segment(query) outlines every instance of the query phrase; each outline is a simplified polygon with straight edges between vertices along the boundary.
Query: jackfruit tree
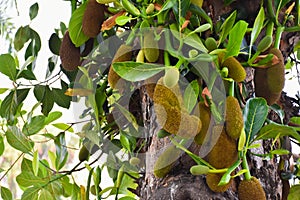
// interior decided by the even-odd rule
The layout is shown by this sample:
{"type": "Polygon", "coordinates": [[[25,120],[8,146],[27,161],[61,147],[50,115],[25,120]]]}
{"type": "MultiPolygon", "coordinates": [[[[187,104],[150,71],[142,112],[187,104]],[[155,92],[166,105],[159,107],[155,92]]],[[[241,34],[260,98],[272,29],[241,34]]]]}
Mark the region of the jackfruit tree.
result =
{"type": "MultiPolygon", "coordinates": [[[[300,185],[292,182],[300,179],[300,155],[291,148],[300,146],[300,96],[288,97],[284,89],[286,74],[299,69],[300,51],[300,0],[261,0],[245,1],[223,0],[65,0],[70,2],[72,13],[68,25],[62,22],[47,41],[42,41],[38,30],[34,30],[30,24],[17,28],[10,48],[7,53],[0,55],[0,72],[12,83],[10,88],[0,88],[2,96],[0,107],[1,126],[0,137],[0,161],[4,160],[6,152],[13,152],[19,157],[6,168],[0,166],[0,194],[2,199],[104,199],[108,198],[125,200],[140,199],[279,199],[300,199],[300,185]],[[36,68],[40,67],[37,61],[41,47],[47,43],[52,54],[48,61],[45,78],[41,80],[36,68]],[[13,180],[14,187],[4,181],[13,170],[18,174],[13,180]],[[66,121],[60,117],[68,111],[75,116],[74,122],[66,121]],[[86,176],[75,176],[82,171],[86,176]]],[[[32,22],[38,14],[39,3],[30,6],[29,15],[32,22]]],[[[1,35],[10,35],[2,28],[1,35]]]]}

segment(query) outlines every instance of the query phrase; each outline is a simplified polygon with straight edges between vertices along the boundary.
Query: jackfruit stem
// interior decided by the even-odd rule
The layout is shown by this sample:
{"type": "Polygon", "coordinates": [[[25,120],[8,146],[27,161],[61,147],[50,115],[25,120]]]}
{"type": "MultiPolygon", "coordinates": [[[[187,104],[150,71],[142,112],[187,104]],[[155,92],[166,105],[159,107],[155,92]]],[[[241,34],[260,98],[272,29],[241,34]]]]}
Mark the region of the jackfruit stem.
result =
{"type": "Polygon", "coordinates": [[[250,58],[252,59],[249,59],[247,63],[248,63],[248,65],[252,66],[253,64],[253,63],[260,54],[261,52],[260,51],[256,51],[255,54],[250,58]]]}
{"type": "Polygon", "coordinates": [[[228,90],[229,96],[235,97],[234,96],[234,92],[235,82],[233,81],[231,81],[229,87],[229,92],[228,90]]]}
{"type": "Polygon", "coordinates": [[[248,164],[247,162],[246,153],[243,155],[242,161],[242,165],[243,169],[247,170],[246,171],[244,175],[246,180],[250,180],[252,176],[251,176],[248,164]]]}
{"type": "Polygon", "coordinates": [[[279,49],[280,45],[280,42],[281,36],[285,28],[281,26],[277,27],[275,38],[274,47],[274,48],[279,49]]]}
{"type": "Polygon", "coordinates": [[[184,63],[184,59],[181,57],[179,57],[179,59],[175,66],[178,70],[183,63],[184,63]]]}
{"type": "Polygon", "coordinates": [[[164,62],[165,66],[170,66],[171,65],[170,62],[168,51],[164,51],[164,62]]]}
{"type": "Polygon", "coordinates": [[[267,24],[266,33],[266,37],[268,35],[272,36],[273,34],[274,24],[275,23],[271,21],[267,24]]]}

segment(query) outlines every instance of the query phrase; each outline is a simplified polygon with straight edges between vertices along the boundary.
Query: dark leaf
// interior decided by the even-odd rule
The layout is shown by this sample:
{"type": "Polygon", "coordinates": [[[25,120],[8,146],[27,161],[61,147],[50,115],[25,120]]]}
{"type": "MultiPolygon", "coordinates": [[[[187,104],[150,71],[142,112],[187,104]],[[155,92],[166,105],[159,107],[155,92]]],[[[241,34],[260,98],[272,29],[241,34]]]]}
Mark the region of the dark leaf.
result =
{"type": "Polygon", "coordinates": [[[65,95],[65,91],[61,89],[56,88],[52,88],[52,92],[54,99],[55,103],[60,106],[64,108],[68,108],[70,107],[70,103],[72,99],[70,96],[65,95]]]}
{"type": "Polygon", "coordinates": [[[38,3],[33,4],[30,8],[29,15],[31,20],[32,20],[37,16],[39,8],[38,3]]]}
{"type": "Polygon", "coordinates": [[[49,43],[49,48],[52,53],[56,55],[59,55],[59,52],[61,44],[61,40],[56,33],[54,33],[50,36],[49,43]]]}
{"type": "Polygon", "coordinates": [[[28,25],[24,27],[22,26],[18,29],[15,35],[14,42],[14,46],[17,51],[21,50],[24,46],[25,43],[29,40],[31,35],[30,28],[28,25]]]}

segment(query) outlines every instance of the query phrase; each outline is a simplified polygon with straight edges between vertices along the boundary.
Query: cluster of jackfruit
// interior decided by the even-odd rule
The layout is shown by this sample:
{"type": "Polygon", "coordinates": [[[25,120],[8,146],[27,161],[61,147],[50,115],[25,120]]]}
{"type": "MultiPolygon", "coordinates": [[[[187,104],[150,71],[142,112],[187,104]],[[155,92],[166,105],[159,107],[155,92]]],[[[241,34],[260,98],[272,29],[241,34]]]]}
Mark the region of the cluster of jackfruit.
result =
{"type": "Polygon", "coordinates": [[[66,31],[63,38],[59,53],[61,61],[62,66],[65,70],[69,71],[73,71],[77,69],[77,67],[81,64],[80,53],[80,48],[76,47],[71,40],[70,36],[68,31],[66,31]]]}
{"type": "Polygon", "coordinates": [[[82,30],[83,32],[86,36],[94,38],[95,37],[99,34],[101,27],[102,24],[105,18],[104,12],[105,6],[105,5],[99,3],[95,0],[89,0],[87,3],[86,9],[83,16],[82,23],[82,30]]]}
{"type": "Polygon", "coordinates": [[[284,74],[285,76],[285,72],[284,60],[281,51],[278,49],[272,48],[269,53],[272,54],[278,58],[278,62],[275,64],[267,68],[256,68],[254,77],[255,91],[256,96],[265,98],[269,106],[273,104],[280,98],[281,92],[284,86],[285,79],[284,74]]]}
{"type": "Polygon", "coordinates": [[[257,178],[253,177],[252,176],[250,180],[242,180],[238,187],[238,195],[240,200],[265,200],[266,198],[264,190],[260,182],[257,178]]]}
{"type": "Polygon", "coordinates": [[[221,70],[226,67],[228,70],[228,77],[233,79],[234,81],[239,82],[243,82],[246,77],[246,72],[244,68],[238,60],[232,56],[227,58],[224,60],[225,53],[221,53],[217,56],[219,57],[219,61],[221,70]]]}
{"type": "MultiPolygon", "coordinates": [[[[130,61],[132,56],[132,47],[128,45],[122,44],[117,51],[114,56],[113,61],[112,59],[112,64],[116,62],[119,62],[130,61]]],[[[121,84],[120,80],[124,82],[126,80],[121,79],[121,77],[116,73],[111,65],[109,70],[108,77],[108,81],[110,85],[112,88],[116,88],[117,84],[121,84]]]]}

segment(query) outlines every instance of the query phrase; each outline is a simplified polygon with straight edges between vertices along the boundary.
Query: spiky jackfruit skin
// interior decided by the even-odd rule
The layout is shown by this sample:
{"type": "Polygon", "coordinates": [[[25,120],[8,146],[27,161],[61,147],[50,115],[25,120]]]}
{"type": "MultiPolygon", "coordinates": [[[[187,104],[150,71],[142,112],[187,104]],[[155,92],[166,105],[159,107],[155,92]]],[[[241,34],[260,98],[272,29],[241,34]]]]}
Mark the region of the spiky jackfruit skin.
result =
{"type": "Polygon", "coordinates": [[[59,53],[61,61],[62,67],[67,71],[73,71],[77,69],[77,68],[80,64],[80,48],[77,48],[72,42],[68,31],[66,31],[63,38],[59,53]]]}
{"type": "Polygon", "coordinates": [[[196,116],[192,115],[189,115],[183,106],[183,102],[181,93],[178,84],[171,88],[166,87],[163,83],[163,78],[161,78],[156,85],[155,90],[153,96],[154,103],[154,107],[156,114],[158,123],[161,125],[164,130],[172,134],[175,134],[182,137],[188,138],[195,137],[196,134],[200,132],[202,124],[200,119],[196,116]]]}
{"type": "Polygon", "coordinates": [[[155,162],[154,167],[154,175],[159,178],[162,178],[166,176],[171,170],[176,161],[180,156],[182,152],[180,152],[182,151],[174,146],[170,146],[159,156],[155,162]]]}
{"type": "Polygon", "coordinates": [[[101,27],[102,24],[105,18],[104,12],[105,6],[105,5],[97,3],[97,1],[95,0],[89,0],[87,4],[86,9],[83,16],[82,23],[82,30],[83,32],[86,36],[94,38],[95,37],[99,34],[101,27]]]}
{"type": "Polygon", "coordinates": [[[222,63],[222,67],[227,67],[228,69],[228,77],[232,78],[234,81],[239,82],[243,82],[246,77],[246,72],[244,68],[240,63],[238,60],[233,57],[229,57],[222,63]]]}
{"type": "Polygon", "coordinates": [[[280,50],[278,49],[272,48],[274,49],[271,49],[269,53],[270,53],[278,57],[279,61],[278,63],[268,68],[267,69],[267,80],[269,88],[272,93],[281,93],[282,89],[284,88],[285,78],[285,72],[284,59],[280,50]]]}
{"type": "Polygon", "coordinates": [[[208,173],[206,176],[206,182],[208,186],[213,192],[217,192],[219,193],[227,191],[231,185],[232,181],[231,179],[229,183],[225,185],[219,186],[218,185],[223,175],[224,174],[218,174],[208,173]]]}
{"type": "Polygon", "coordinates": [[[150,30],[144,33],[144,35],[143,47],[145,58],[146,58],[148,62],[152,63],[157,61],[159,57],[159,48],[158,41],[155,40],[155,36],[153,31],[151,30],[150,30]]]}
{"type": "Polygon", "coordinates": [[[271,49],[270,52],[271,53],[277,56],[280,62],[267,68],[256,68],[255,71],[254,77],[255,93],[257,97],[261,97],[265,98],[269,106],[273,104],[280,98],[281,92],[284,86],[285,79],[284,74],[284,68],[283,57],[281,53],[278,49],[271,49]]]}
{"type": "Polygon", "coordinates": [[[238,195],[240,200],[266,200],[266,198],[264,190],[260,182],[257,178],[253,177],[249,180],[242,180],[238,187],[238,195]]]}
{"type": "Polygon", "coordinates": [[[241,109],[238,101],[235,97],[231,96],[228,96],[226,99],[226,115],[225,119],[226,127],[226,133],[233,139],[237,139],[239,138],[243,128],[244,127],[242,110],[241,109]]]}
{"type": "MultiPolygon", "coordinates": [[[[209,131],[209,127],[211,119],[211,114],[210,109],[206,106],[204,102],[200,102],[198,105],[199,110],[200,114],[200,119],[202,123],[202,127],[199,133],[195,136],[194,140],[196,144],[201,145],[202,145],[206,136],[208,131],[209,131]]],[[[196,116],[198,116],[197,113],[196,116]]]]}
{"type": "Polygon", "coordinates": [[[207,157],[208,162],[213,166],[218,169],[230,167],[238,158],[238,153],[236,143],[236,141],[228,136],[225,131],[225,129],[220,125],[218,125],[213,127],[212,131],[212,135],[213,137],[217,137],[219,133],[221,128],[222,128],[221,134],[218,139],[216,143],[212,149],[209,153],[207,157]]]}
{"type": "MultiPolygon", "coordinates": [[[[119,62],[130,61],[132,56],[132,47],[124,44],[122,44],[117,51],[114,56],[113,61],[112,59],[112,64],[116,62],[119,62]]],[[[121,78],[113,69],[112,65],[111,65],[109,70],[108,77],[108,81],[110,85],[113,89],[115,89],[117,84],[121,78]]]]}

